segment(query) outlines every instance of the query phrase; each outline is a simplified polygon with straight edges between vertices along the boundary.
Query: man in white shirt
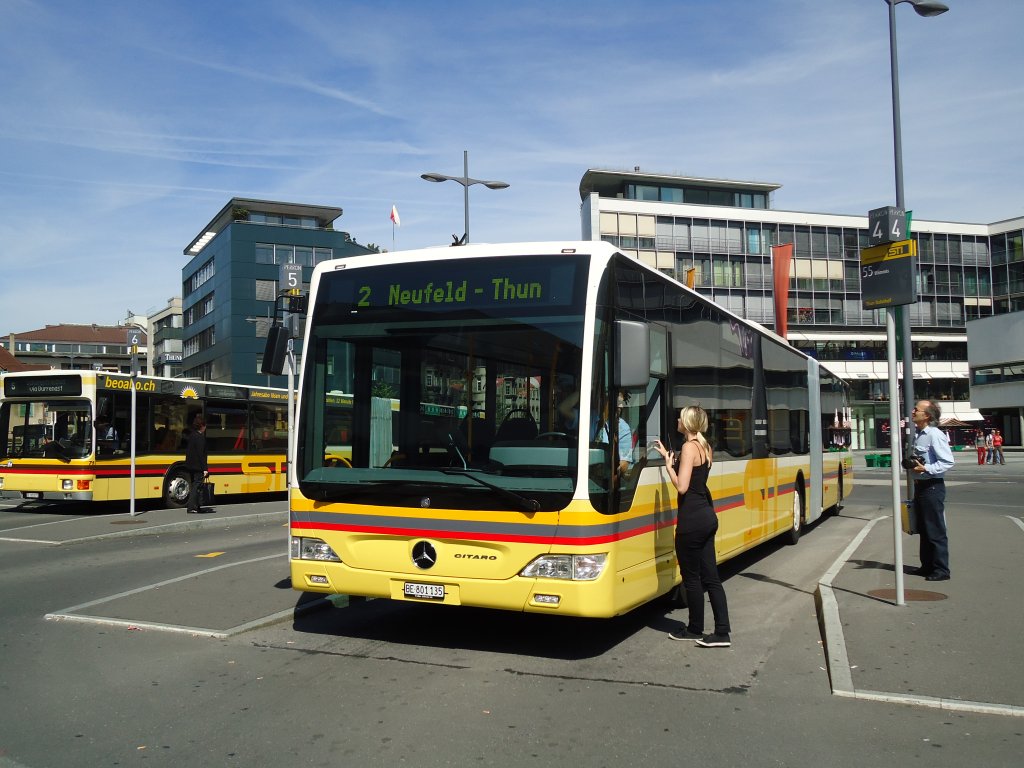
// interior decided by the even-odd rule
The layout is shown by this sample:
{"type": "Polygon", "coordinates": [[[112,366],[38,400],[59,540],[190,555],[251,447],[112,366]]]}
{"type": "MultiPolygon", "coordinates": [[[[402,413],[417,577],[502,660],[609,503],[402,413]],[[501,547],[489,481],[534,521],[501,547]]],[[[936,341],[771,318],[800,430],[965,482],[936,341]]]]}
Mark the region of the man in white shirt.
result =
{"type": "Polygon", "coordinates": [[[945,434],[937,427],[942,413],[938,406],[929,400],[920,400],[913,411],[912,417],[916,430],[912,455],[905,457],[902,465],[913,473],[915,484],[913,504],[917,513],[920,532],[920,554],[921,566],[915,572],[930,581],[948,580],[950,576],[948,541],[944,509],[946,491],[943,476],[955,463],[945,434]]]}

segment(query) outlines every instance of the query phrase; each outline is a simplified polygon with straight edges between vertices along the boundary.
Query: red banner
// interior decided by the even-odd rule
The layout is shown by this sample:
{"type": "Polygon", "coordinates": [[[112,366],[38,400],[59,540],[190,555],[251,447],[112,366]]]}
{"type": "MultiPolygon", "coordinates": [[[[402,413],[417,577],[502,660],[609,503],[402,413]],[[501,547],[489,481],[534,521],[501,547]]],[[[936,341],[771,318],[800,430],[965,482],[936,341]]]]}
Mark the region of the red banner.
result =
{"type": "Polygon", "coordinates": [[[790,270],[793,252],[793,247],[791,243],[771,247],[774,293],[775,325],[776,332],[783,338],[787,338],[788,324],[788,294],[790,270]]]}

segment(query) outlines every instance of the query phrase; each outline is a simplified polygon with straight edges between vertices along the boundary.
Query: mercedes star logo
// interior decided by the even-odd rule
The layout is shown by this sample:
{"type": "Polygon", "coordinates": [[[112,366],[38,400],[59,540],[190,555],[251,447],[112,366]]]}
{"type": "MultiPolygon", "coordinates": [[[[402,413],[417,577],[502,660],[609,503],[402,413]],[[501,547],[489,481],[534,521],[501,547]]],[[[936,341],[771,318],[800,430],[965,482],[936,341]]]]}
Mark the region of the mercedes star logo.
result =
{"type": "Polygon", "coordinates": [[[428,542],[424,541],[420,541],[415,544],[412,551],[412,561],[418,568],[426,570],[430,568],[436,563],[437,555],[435,548],[428,542]]]}

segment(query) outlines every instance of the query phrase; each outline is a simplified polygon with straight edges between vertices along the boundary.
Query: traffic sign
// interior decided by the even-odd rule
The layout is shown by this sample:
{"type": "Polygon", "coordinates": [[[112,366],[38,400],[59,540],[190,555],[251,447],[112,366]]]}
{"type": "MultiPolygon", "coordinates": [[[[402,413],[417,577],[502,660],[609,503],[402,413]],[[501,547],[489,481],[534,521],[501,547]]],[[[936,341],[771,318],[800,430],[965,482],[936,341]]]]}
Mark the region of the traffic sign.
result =
{"type": "Polygon", "coordinates": [[[278,288],[278,293],[288,295],[297,295],[301,294],[302,288],[302,266],[298,264],[281,264],[280,269],[278,288]]]}
{"type": "Polygon", "coordinates": [[[906,238],[906,213],[904,209],[889,206],[871,210],[868,215],[869,221],[869,245],[874,246],[902,241],[906,238]]]}
{"type": "Polygon", "coordinates": [[[899,242],[863,249],[860,255],[862,305],[864,309],[875,309],[916,303],[917,297],[915,274],[916,240],[904,240],[899,242]]]}

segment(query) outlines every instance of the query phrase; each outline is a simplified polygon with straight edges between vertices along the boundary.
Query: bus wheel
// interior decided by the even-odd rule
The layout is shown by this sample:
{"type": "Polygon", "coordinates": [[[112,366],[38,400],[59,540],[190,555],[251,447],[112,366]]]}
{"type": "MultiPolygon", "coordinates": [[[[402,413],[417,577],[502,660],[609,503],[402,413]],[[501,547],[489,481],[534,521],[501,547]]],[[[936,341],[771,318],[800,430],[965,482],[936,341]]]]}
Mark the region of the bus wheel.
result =
{"type": "Polygon", "coordinates": [[[177,469],[172,471],[166,476],[164,487],[164,502],[169,507],[185,507],[187,503],[190,489],[191,478],[189,473],[183,469],[177,469]]]}
{"type": "Polygon", "coordinates": [[[803,489],[799,481],[796,481],[793,496],[792,523],[792,527],[789,533],[789,537],[788,542],[795,545],[799,542],[802,530],[802,525],[804,518],[804,512],[803,489]]]}

